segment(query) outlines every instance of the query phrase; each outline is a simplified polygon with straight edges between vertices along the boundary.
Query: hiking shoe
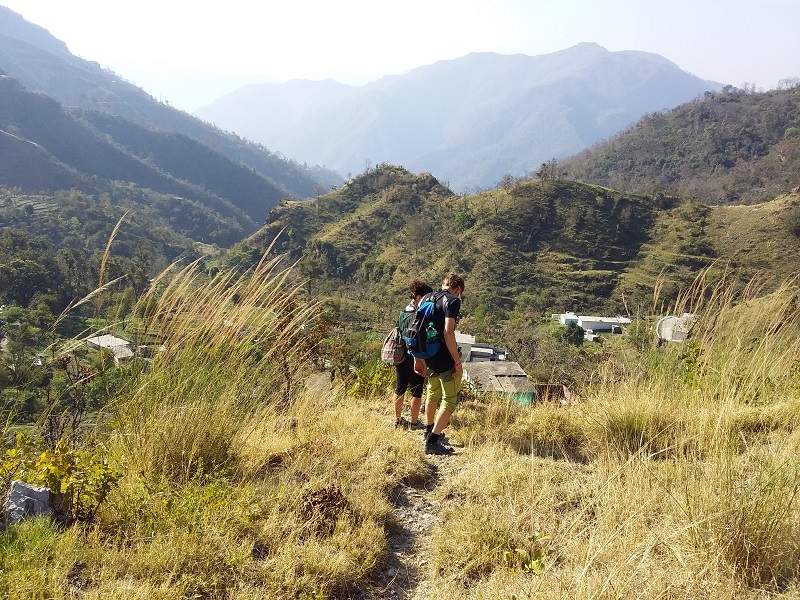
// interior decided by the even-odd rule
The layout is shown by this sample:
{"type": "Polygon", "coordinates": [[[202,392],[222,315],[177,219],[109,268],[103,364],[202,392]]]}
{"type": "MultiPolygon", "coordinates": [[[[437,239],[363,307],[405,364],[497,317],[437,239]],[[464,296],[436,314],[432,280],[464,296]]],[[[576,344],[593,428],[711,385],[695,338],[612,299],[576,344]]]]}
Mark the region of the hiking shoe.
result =
{"type": "Polygon", "coordinates": [[[402,418],[396,420],[395,424],[395,428],[409,430],[411,426],[411,425],[404,417],[400,417],[402,418]]]}
{"type": "Polygon", "coordinates": [[[417,423],[410,423],[409,426],[409,430],[423,430],[423,432],[426,428],[425,424],[420,421],[415,422],[417,423]]]}
{"type": "Polygon", "coordinates": [[[453,448],[445,445],[439,440],[434,440],[436,441],[429,442],[425,444],[425,453],[429,455],[440,455],[442,456],[451,455],[455,452],[453,448]]]}

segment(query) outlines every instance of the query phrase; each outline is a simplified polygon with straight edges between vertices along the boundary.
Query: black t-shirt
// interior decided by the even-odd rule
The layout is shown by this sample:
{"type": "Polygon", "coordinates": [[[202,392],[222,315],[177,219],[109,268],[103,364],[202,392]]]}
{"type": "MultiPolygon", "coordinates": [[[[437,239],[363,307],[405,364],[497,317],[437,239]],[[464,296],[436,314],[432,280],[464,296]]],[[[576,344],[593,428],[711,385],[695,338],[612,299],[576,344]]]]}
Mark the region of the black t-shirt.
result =
{"type": "Polygon", "coordinates": [[[442,340],[442,344],[438,353],[433,357],[427,360],[426,364],[429,369],[435,373],[442,373],[453,369],[455,364],[451,355],[444,341],[445,319],[450,318],[458,319],[460,311],[461,301],[459,297],[454,295],[449,292],[445,292],[437,301],[433,317],[433,324],[442,340]]]}

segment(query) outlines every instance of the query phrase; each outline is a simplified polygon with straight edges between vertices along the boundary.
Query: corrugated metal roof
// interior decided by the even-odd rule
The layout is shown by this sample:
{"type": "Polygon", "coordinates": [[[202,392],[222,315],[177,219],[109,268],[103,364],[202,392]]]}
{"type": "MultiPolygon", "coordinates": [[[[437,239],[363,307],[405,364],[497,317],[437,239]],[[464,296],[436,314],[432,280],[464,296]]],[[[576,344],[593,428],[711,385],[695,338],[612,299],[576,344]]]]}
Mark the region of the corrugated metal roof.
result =
{"type": "Polygon", "coordinates": [[[467,363],[463,365],[468,380],[483,391],[490,392],[512,393],[533,391],[535,384],[529,381],[525,372],[518,363],[509,361],[488,361],[484,362],[467,363]]]}
{"type": "Polygon", "coordinates": [[[98,336],[86,339],[87,344],[95,347],[104,348],[112,348],[122,346],[129,346],[130,342],[124,339],[108,334],[98,336]]]}

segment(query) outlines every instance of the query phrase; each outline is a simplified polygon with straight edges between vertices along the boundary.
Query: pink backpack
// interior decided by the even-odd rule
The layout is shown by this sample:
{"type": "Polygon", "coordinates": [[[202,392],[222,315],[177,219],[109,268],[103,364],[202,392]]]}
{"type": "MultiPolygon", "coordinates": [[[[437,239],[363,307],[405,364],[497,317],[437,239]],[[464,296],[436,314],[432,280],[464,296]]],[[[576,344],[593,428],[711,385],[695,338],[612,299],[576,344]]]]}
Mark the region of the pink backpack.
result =
{"type": "Polygon", "coordinates": [[[406,349],[399,329],[396,326],[386,337],[383,344],[381,354],[381,358],[383,362],[389,365],[395,366],[403,363],[406,357],[406,349]]]}

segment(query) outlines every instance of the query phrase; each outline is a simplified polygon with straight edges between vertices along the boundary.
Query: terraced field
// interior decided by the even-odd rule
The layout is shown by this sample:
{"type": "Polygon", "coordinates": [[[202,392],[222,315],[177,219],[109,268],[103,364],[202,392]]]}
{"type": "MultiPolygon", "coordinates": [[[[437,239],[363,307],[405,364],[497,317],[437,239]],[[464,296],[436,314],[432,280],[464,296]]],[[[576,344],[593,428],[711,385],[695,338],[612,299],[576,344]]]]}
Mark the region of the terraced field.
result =
{"type": "Polygon", "coordinates": [[[648,312],[653,308],[653,291],[657,286],[667,301],[706,267],[733,268],[743,281],[759,269],[778,278],[794,265],[800,251],[798,192],[762,205],[711,207],[691,201],[626,194],[604,187],[568,181],[523,181],[508,189],[500,188],[465,197],[455,196],[426,174],[416,176],[399,167],[383,166],[316,200],[285,203],[273,212],[267,226],[231,254],[232,258],[254,260],[280,231],[284,231],[277,248],[300,260],[305,274],[336,297],[347,296],[361,301],[367,311],[382,311],[387,292],[401,302],[402,288],[410,278],[419,276],[433,281],[452,268],[466,273],[470,306],[474,311],[482,307],[500,315],[514,307],[523,294],[527,305],[538,311],[569,309],[648,312]]]}

